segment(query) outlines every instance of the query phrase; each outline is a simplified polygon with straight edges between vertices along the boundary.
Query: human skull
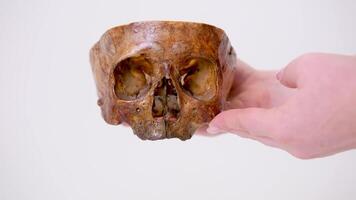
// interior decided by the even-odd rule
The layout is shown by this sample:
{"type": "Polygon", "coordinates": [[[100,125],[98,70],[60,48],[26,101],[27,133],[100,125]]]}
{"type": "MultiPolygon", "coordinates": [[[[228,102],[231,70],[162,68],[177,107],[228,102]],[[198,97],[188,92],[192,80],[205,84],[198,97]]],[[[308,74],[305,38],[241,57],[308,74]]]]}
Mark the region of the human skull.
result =
{"type": "Polygon", "coordinates": [[[206,24],[187,22],[151,21],[147,22],[138,22],[112,28],[103,34],[99,41],[93,46],[90,52],[90,59],[99,97],[98,104],[101,108],[104,120],[110,124],[117,125],[124,122],[131,126],[135,134],[142,139],[154,140],[168,138],[178,138],[182,140],[189,139],[198,128],[212,120],[218,113],[222,111],[233,80],[236,61],[236,56],[227,36],[223,30],[206,24]]]}

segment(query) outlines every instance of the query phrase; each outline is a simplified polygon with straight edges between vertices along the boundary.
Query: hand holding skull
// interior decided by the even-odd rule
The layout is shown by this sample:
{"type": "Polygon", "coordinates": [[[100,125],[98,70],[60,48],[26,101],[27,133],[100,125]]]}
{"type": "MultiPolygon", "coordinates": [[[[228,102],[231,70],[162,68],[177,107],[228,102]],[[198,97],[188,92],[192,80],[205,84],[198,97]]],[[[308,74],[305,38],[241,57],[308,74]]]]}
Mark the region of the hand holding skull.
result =
{"type": "Polygon", "coordinates": [[[270,73],[255,71],[248,77],[246,81],[238,86],[239,92],[232,96],[232,105],[230,110],[221,113],[213,119],[208,130],[211,133],[231,132],[241,136],[259,141],[265,144],[285,150],[295,156],[301,158],[312,158],[325,156],[351,149],[356,148],[356,111],[355,107],[356,97],[356,81],[354,77],[356,73],[356,56],[351,56],[328,54],[314,53],[304,55],[295,59],[275,77],[275,73],[270,73]],[[261,79],[264,85],[259,84],[261,79]]]}

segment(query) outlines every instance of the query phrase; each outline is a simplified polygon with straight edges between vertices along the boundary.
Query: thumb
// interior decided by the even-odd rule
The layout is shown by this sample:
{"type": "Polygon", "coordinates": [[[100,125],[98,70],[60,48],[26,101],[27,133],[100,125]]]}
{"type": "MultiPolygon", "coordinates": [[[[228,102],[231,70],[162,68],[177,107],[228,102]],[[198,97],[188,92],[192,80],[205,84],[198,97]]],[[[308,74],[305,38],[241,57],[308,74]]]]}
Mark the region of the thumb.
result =
{"type": "Polygon", "coordinates": [[[239,134],[243,133],[248,134],[252,136],[267,136],[274,132],[274,128],[275,128],[278,122],[277,118],[280,117],[276,114],[275,109],[251,108],[247,108],[245,109],[235,109],[229,110],[222,112],[215,117],[210,123],[207,132],[211,134],[215,134],[225,132],[231,132],[239,134]]]}

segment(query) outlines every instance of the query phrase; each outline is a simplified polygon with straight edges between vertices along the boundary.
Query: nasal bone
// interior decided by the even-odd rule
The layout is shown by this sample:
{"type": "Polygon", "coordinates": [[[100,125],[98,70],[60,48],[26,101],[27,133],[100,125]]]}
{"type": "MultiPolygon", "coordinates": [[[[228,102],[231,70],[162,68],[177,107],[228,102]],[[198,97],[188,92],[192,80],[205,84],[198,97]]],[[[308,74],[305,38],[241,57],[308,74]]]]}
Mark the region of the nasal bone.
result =
{"type": "Polygon", "coordinates": [[[164,64],[163,62],[163,67],[164,65],[163,70],[164,78],[169,79],[170,79],[170,66],[169,68],[170,65],[169,64],[165,62],[164,64]]]}

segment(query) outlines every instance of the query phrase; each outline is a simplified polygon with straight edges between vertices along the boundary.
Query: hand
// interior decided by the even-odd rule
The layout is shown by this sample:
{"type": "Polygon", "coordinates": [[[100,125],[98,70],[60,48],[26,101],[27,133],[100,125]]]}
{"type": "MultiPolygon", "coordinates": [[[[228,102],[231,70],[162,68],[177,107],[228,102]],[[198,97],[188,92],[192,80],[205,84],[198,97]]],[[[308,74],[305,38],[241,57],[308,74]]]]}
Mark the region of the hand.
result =
{"type": "MultiPolygon", "coordinates": [[[[209,125],[208,132],[213,133],[231,132],[241,136],[257,140],[265,144],[285,150],[295,156],[303,159],[319,157],[330,155],[343,151],[356,148],[356,57],[352,56],[313,53],[304,55],[294,60],[284,69],[277,74],[280,85],[290,88],[287,92],[281,88],[270,78],[262,79],[262,82],[251,81],[249,90],[236,90],[237,96],[232,95],[231,102],[238,107],[222,112],[213,119],[209,125]],[[257,85],[256,89],[251,85],[257,85]],[[245,96],[251,94],[251,98],[245,96]],[[253,102],[252,97],[257,99],[253,102]],[[262,87],[263,81],[266,85],[262,87]],[[249,91],[254,89],[258,91],[249,91]]],[[[243,82],[241,88],[248,88],[247,82],[243,82]]]]}
{"type": "MultiPolygon", "coordinates": [[[[267,108],[271,108],[280,105],[288,99],[294,93],[295,89],[288,88],[280,84],[280,82],[276,79],[276,75],[277,71],[258,71],[254,69],[245,63],[238,59],[236,68],[234,81],[231,89],[229,95],[228,100],[225,106],[225,110],[230,109],[234,109],[238,108],[240,109],[252,107],[267,108]]],[[[197,130],[195,134],[206,136],[216,136],[216,133],[210,134],[206,131],[208,126],[204,126],[197,130]]]]}

